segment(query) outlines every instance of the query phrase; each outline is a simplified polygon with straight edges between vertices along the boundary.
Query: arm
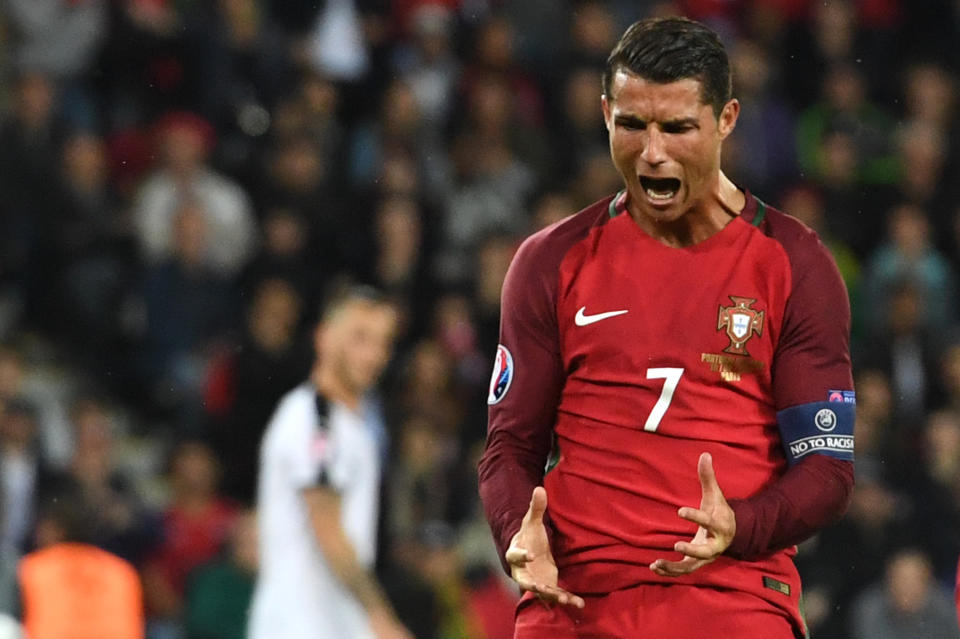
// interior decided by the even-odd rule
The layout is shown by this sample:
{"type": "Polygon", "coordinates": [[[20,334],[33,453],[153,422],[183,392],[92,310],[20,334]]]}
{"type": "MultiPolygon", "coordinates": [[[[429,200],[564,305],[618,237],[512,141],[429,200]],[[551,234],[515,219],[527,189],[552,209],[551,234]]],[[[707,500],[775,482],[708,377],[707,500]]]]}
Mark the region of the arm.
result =
{"type": "Polygon", "coordinates": [[[749,559],[799,543],[823,527],[839,519],[849,504],[854,482],[854,472],[852,444],[855,413],[852,390],[853,386],[849,347],[850,311],[848,294],[831,255],[810,231],[779,234],[774,228],[774,235],[783,235],[782,243],[789,256],[793,281],[773,366],[773,390],[780,433],[789,467],[785,474],[755,496],[729,502],[736,516],[737,532],[727,553],[734,557],[749,559]],[[837,418],[829,435],[850,443],[849,449],[829,445],[805,455],[796,453],[791,445],[803,439],[828,434],[816,426],[816,414],[826,408],[837,418]],[[830,397],[832,391],[841,391],[841,397],[830,397]]]}
{"type": "Polygon", "coordinates": [[[848,507],[854,484],[853,463],[818,454],[807,456],[792,467],[773,484],[751,498],[728,501],[736,518],[736,533],[727,553],[733,557],[750,560],[774,550],[785,548],[803,541],[821,528],[838,520],[848,507]]]}
{"type": "MultiPolygon", "coordinates": [[[[559,259],[544,259],[539,236],[534,236],[519,249],[506,276],[502,292],[500,336],[501,348],[498,364],[509,352],[510,366],[501,365],[494,372],[495,378],[504,375],[500,391],[491,390],[486,448],[478,467],[480,496],[502,561],[528,509],[534,487],[541,485],[552,442],[552,431],[563,378],[556,321],[556,291],[559,259]]],[[[504,560],[504,568],[509,572],[509,567],[504,560]]]]}
{"type": "Polygon", "coordinates": [[[489,415],[487,446],[479,465],[480,493],[504,567],[522,590],[532,592],[545,602],[584,607],[583,599],[558,587],[558,570],[552,555],[547,523],[547,493],[541,485],[552,442],[553,426],[564,375],[556,319],[556,288],[559,275],[559,252],[539,245],[543,235],[537,235],[524,243],[510,267],[503,287],[500,341],[488,399],[489,415]]]}
{"type": "Polygon", "coordinates": [[[301,494],[307,507],[312,530],[324,556],[336,577],[354,596],[367,612],[372,625],[378,637],[409,637],[398,620],[385,594],[374,576],[359,563],[354,549],[340,523],[341,499],[335,491],[325,486],[317,486],[304,489],[301,494]]]}

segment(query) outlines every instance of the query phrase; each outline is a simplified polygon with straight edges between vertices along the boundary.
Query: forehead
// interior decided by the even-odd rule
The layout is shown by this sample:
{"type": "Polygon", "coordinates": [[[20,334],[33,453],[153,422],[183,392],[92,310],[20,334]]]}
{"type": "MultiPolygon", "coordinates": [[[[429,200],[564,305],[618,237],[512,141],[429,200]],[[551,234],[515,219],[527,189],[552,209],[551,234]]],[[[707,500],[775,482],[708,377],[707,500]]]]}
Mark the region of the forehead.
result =
{"type": "Polygon", "coordinates": [[[609,98],[612,112],[637,116],[647,120],[664,120],[699,116],[704,108],[710,109],[702,100],[702,84],[698,79],[687,78],[667,83],[657,83],[620,68],[613,76],[609,98]]]}
{"type": "Polygon", "coordinates": [[[393,328],[396,318],[395,310],[389,304],[364,300],[349,300],[329,318],[328,323],[335,331],[354,334],[362,333],[366,334],[371,331],[390,332],[393,328]]]}

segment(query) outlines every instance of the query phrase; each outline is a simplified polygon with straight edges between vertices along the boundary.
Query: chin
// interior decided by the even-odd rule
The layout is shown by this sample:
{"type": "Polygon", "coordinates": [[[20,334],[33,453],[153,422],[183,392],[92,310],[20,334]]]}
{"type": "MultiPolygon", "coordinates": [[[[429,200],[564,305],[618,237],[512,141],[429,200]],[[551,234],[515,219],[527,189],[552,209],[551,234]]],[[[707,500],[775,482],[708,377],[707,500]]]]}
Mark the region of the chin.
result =
{"type": "Polygon", "coordinates": [[[667,224],[672,223],[682,218],[686,211],[686,209],[681,202],[676,202],[665,208],[654,207],[648,205],[643,207],[642,211],[645,217],[654,222],[660,224],[667,224]]]}

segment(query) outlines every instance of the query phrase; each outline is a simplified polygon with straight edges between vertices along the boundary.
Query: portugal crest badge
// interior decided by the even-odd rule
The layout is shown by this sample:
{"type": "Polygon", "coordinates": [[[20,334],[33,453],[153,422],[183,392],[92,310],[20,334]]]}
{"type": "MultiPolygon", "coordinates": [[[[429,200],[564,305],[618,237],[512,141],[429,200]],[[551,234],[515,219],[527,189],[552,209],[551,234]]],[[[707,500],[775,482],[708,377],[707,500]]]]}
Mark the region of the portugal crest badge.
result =
{"type": "Polygon", "coordinates": [[[729,299],[734,303],[729,307],[719,306],[717,330],[726,329],[726,334],[731,343],[722,351],[731,354],[749,356],[746,346],[747,341],[755,334],[762,335],[764,312],[751,308],[757,299],[729,295],[729,299]]]}

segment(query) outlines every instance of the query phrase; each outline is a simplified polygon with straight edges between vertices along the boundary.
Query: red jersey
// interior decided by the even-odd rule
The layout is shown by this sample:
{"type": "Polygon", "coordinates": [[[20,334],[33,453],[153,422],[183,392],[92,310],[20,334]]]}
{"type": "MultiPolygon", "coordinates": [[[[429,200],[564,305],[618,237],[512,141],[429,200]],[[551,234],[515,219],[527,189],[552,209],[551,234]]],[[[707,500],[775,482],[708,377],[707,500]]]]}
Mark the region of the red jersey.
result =
{"type": "MultiPolygon", "coordinates": [[[[681,583],[751,592],[773,604],[803,628],[798,609],[800,585],[790,549],[769,553],[751,562],[724,556],[691,574],[677,578],[661,578],[647,567],[657,558],[678,559],[673,543],[693,537],[697,526],[678,517],[677,508],[700,504],[701,490],[696,470],[699,454],[710,451],[719,483],[728,500],[750,498],[786,472],[787,465],[777,412],[853,392],[849,350],[849,302],[832,258],[813,232],[794,219],[768,207],[747,192],[744,211],[713,236],[691,247],[669,248],[643,232],[624,209],[622,198],[608,198],[530,237],[518,251],[504,285],[500,346],[492,388],[487,448],[480,466],[481,490],[492,528],[503,551],[527,508],[532,487],[542,482],[548,493],[552,546],[563,589],[582,594],[608,592],[642,583],[681,583]]],[[[851,437],[836,446],[853,446],[851,437]]]]}

